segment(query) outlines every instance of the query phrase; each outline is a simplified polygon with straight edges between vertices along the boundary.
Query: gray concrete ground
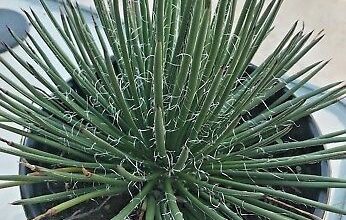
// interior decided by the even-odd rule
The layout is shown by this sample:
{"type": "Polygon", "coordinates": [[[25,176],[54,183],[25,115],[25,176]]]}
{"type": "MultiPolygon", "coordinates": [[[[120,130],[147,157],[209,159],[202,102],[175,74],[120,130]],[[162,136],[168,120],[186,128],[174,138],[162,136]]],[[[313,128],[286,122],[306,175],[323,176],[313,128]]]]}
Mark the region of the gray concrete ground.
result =
{"type": "Polygon", "coordinates": [[[273,44],[279,41],[283,36],[291,25],[297,20],[304,21],[305,27],[307,31],[314,30],[318,32],[323,29],[326,35],[322,42],[313,49],[297,66],[298,67],[302,67],[314,61],[322,59],[332,59],[329,65],[317,76],[311,81],[318,85],[323,85],[328,82],[342,81],[346,79],[346,72],[345,68],[346,60],[346,0],[286,0],[284,2],[275,24],[275,29],[263,46],[258,56],[256,57],[255,62],[263,59],[264,55],[268,53],[273,44]]]}

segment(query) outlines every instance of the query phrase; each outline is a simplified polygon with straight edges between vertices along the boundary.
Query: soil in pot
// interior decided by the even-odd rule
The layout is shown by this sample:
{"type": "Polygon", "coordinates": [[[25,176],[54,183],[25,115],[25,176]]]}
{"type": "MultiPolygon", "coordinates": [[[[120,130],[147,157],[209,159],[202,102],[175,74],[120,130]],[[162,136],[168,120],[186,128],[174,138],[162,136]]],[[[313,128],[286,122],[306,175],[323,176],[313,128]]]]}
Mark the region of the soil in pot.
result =
{"type": "MultiPolygon", "coordinates": [[[[282,138],[282,142],[301,141],[313,138],[319,136],[320,132],[314,120],[311,116],[306,116],[295,122],[294,126],[290,132],[282,138]]],[[[328,192],[327,189],[305,188],[289,187],[283,186],[285,187],[276,187],[274,188],[283,191],[316,201],[327,203],[327,196],[328,192]]],[[[312,175],[325,176],[329,176],[329,166],[327,161],[322,161],[322,162],[287,168],[280,168],[280,172],[297,173],[312,175]]],[[[257,106],[249,112],[248,117],[253,118],[260,114],[265,108],[273,103],[284,94],[286,89],[282,89],[264,102],[264,104],[257,106]]],[[[316,152],[324,149],[324,145],[322,145],[311,148],[303,148],[296,150],[284,151],[280,156],[296,156],[304,154],[316,152]]],[[[324,214],[324,210],[317,209],[307,206],[284,201],[285,203],[300,210],[310,213],[322,218],[324,214]]],[[[250,213],[245,213],[243,219],[254,220],[261,219],[263,218],[255,216],[250,213]]],[[[250,65],[247,69],[245,74],[251,74],[255,70],[256,66],[250,65]]],[[[288,206],[279,206],[287,210],[288,206]]],[[[278,172],[278,170],[273,170],[273,172],[278,172]]],[[[291,211],[296,212],[293,208],[291,211]]]]}

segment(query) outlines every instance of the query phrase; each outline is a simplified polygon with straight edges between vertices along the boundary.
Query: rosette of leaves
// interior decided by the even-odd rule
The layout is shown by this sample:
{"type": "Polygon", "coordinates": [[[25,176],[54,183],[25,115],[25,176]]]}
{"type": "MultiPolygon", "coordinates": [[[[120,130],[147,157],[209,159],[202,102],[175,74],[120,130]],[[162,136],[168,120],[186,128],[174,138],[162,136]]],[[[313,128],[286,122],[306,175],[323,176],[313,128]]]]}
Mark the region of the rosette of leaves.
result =
{"type": "Polygon", "coordinates": [[[293,166],[315,163],[325,160],[342,158],[345,154],[346,146],[320,150],[295,156],[285,155],[287,151],[313,147],[323,144],[346,141],[341,131],[307,140],[283,142],[282,137],[295,127],[298,119],[338,102],[345,95],[345,87],[340,83],[333,83],[298,97],[293,96],[296,90],[303,86],[325,66],[327,62],[317,62],[287,77],[285,73],[322,39],[322,34],[305,33],[296,22],[268,57],[251,73],[245,72],[261,44],[270,32],[275,18],[283,1],[246,0],[239,10],[241,15],[236,16],[237,0],[219,0],[215,13],[211,11],[211,0],[157,0],[151,8],[147,0],[108,0],[94,0],[97,11],[93,25],[88,24],[80,7],[67,1],[63,3],[61,18],[55,18],[45,1],[41,1],[50,21],[66,44],[67,51],[47,29],[42,20],[34,11],[24,12],[41,38],[37,40],[28,33],[28,40],[22,41],[10,30],[13,36],[31,59],[22,56],[10,48],[9,52],[23,68],[37,80],[33,85],[5,59],[0,58],[1,63],[12,73],[11,77],[0,73],[1,78],[17,92],[1,91],[1,128],[24,136],[62,153],[58,154],[2,139],[9,146],[0,148],[1,152],[22,157],[22,163],[33,171],[27,175],[1,175],[1,188],[44,182],[87,183],[83,187],[13,202],[21,205],[57,201],[61,203],[38,216],[36,220],[52,216],[91,199],[131,192],[132,199],[111,219],[124,220],[139,212],[140,219],[246,219],[242,213],[251,213],[259,218],[278,219],[319,219],[301,209],[288,205],[294,203],[346,215],[346,210],[283,191],[275,186],[289,186],[303,188],[346,188],[346,180],[294,172],[293,166]],[[298,78],[302,80],[253,116],[251,111],[298,78]],[[75,85],[75,89],[62,78],[62,73],[69,74],[75,85]],[[41,45],[41,40],[46,44],[54,58],[41,45]],[[53,59],[59,60],[60,65],[54,65],[53,59]],[[46,89],[38,89],[37,83],[46,89]],[[25,129],[18,129],[17,124],[25,129]]]}

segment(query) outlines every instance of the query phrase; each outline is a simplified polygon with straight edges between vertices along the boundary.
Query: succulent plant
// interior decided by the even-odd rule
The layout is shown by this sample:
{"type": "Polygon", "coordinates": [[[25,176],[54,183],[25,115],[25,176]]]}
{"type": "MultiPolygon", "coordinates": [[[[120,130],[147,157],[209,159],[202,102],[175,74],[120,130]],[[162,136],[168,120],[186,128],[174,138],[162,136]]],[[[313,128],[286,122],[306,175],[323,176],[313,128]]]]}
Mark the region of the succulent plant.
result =
{"type": "Polygon", "coordinates": [[[120,220],[131,218],[136,212],[140,219],[246,219],[250,213],[259,218],[276,219],[317,219],[314,215],[292,204],[299,204],[346,215],[346,210],[315,201],[291,192],[285,192],[281,187],[314,188],[346,188],[346,180],[297,172],[295,167],[345,157],[346,145],[328,149],[316,149],[323,144],[346,141],[343,130],[299,142],[283,140],[299,119],[335,103],[345,95],[345,86],[340,83],[333,83],[298,97],[293,94],[303,86],[329,62],[320,61],[288,76],[285,75],[300,59],[322,39],[322,34],[305,33],[296,22],[268,57],[252,71],[246,71],[261,44],[272,30],[272,26],[283,0],[246,0],[237,17],[236,12],[237,0],[220,0],[214,13],[211,7],[211,0],[156,0],[151,10],[147,0],[108,0],[94,0],[97,11],[93,25],[89,25],[80,7],[69,1],[64,2],[59,19],[55,17],[45,2],[41,1],[50,21],[65,42],[64,47],[56,41],[56,36],[49,32],[35,11],[24,11],[40,38],[36,39],[29,32],[27,40],[21,40],[9,30],[30,59],[17,54],[16,50],[8,48],[9,52],[24,69],[36,79],[37,84],[32,84],[11,63],[0,57],[1,62],[12,74],[11,78],[0,72],[0,76],[15,92],[1,90],[0,128],[22,135],[49,149],[33,148],[1,138],[8,146],[0,146],[0,151],[23,158],[21,163],[33,171],[27,175],[1,175],[1,188],[37,183],[58,182],[69,184],[66,191],[15,201],[16,206],[57,201],[61,203],[34,219],[38,220],[56,215],[72,207],[95,198],[128,193],[132,199],[111,219],[120,220]],[[294,156],[287,153],[301,149],[313,149],[294,156]],[[70,75],[74,86],[64,80],[62,74],[70,75]],[[272,102],[266,101],[284,89],[282,94],[272,102]],[[292,87],[286,86],[298,78],[302,79],[292,87]],[[42,41],[49,47],[49,52],[42,45],[42,41]],[[75,183],[86,183],[76,188],[75,183]]]}

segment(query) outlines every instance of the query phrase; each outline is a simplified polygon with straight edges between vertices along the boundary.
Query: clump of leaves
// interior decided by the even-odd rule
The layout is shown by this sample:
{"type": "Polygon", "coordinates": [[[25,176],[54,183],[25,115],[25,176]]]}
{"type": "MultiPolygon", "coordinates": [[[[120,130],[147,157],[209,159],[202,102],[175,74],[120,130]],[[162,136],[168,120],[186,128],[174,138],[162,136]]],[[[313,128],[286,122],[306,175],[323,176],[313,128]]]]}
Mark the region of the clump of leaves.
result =
{"type": "Polygon", "coordinates": [[[141,209],[140,218],[150,219],[246,219],[246,213],[270,219],[308,219],[316,217],[300,208],[294,208],[290,202],[346,215],[345,210],[284,191],[279,186],[306,188],[321,188],[346,187],[346,180],[294,172],[292,167],[343,157],[346,151],[345,146],[315,151],[294,156],[284,153],[305,148],[313,149],[322,144],[346,141],[341,131],[303,141],[282,141],[283,137],[294,127],[297,120],[335,103],[344,96],[346,89],[341,83],[334,83],[298,97],[293,96],[296,90],[303,86],[325,66],[327,62],[317,62],[287,77],[283,75],[324,37],[320,34],[312,39],[313,33],[304,34],[296,22],[275,49],[254,71],[245,72],[259,47],[269,33],[283,0],[271,0],[268,5],[264,0],[246,0],[239,16],[235,16],[237,0],[219,0],[217,10],[212,14],[211,0],[165,0],[155,1],[152,11],[147,0],[122,1],[121,6],[118,0],[94,0],[98,14],[94,19],[94,25],[88,25],[80,7],[66,1],[61,11],[61,19],[57,19],[43,0],[42,4],[51,22],[64,40],[67,51],[47,29],[35,12],[25,12],[32,25],[42,39],[37,39],[30,35],[26,41],[22,41],[10,30],[31,60],[27,60],[9,47],[9,52],[26,71],[35,77],[41,89],[30,83],[12,64],[0,57],[1,62],[20,83],[0,73],[0,77],[10,85],[17,93],[1,90],[1,128],[24,136],[50,149],[32,148],[2,139],[10,147],[0,147],[0,151],[25,158],[22,163],[34,172],[25,176],[17,175],[0,176],[0,179],[9,181],[0,185],[3,188],[27,184],[51,182],[90,183],[89,186],[17,201],[13,204],[31,204],[57,200],[62,202],[36,218],[36,220],[52,216],[91,199],[131,192],[133,197],[112,220],[124,220],[141,209]],[[265,102],[299,77],[301,81],[271,103],[265,102]],[[60,64],[56,65],[41,44],[43,40],[60,64]],[[61,75],[68,73],[75,86],[66,82],[61,75]],[[6,122],[12,122],[25,128],[21,130],[6,122]],[[254,109],[261,105],[265,107],[255,114],[254,109]],[[52,153],[51,149],[58,150],[59,154],[52,153]]]}

